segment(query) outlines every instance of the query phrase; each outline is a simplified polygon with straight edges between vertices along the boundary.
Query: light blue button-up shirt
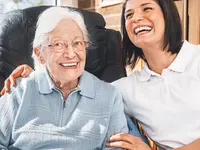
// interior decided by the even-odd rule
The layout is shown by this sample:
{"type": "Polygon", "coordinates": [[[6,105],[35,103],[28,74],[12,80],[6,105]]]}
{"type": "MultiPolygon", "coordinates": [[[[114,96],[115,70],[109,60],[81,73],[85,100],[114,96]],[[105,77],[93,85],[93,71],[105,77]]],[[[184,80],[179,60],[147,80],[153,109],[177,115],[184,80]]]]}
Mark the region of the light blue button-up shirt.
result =
{"type": "Polygon", "coordinates": [[[59,89],[56,88],[46,70],[40,72],[35,71],[27,78],[18,80],[17,87],[12,87],[10,94],[6,94],[0,98],[0,148],[11,149],[11,148],[22,149],[57,149],[80,150],[108,149],[105,146],[107,139],[113,134],[121,132],[128,132],[126,120],[124,113],[122,100],[120,95],[116,89],[111,85],[100,80],[91,74],[85,71],[79,80],[79,85],[75,90],[71,92],[65,101],[59,89]]]}

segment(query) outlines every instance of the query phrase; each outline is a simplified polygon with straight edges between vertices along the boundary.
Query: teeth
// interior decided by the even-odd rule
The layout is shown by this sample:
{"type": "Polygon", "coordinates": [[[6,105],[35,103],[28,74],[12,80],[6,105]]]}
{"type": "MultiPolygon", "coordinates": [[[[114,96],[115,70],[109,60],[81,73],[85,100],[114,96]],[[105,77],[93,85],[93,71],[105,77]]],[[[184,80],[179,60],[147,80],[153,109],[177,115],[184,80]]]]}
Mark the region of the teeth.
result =
{"type": "Polygon", "coordinates": [[[147,31],[151,31],[152,28],[147,26],[142,26],[144,27],[139,27],[135,29],[135,33],[137,34],[142,31],[144,30],[147,31]]]}
{"type": "Polygon", "coordinates": [[[66,64],[61,63],[59,64],[65,67],[69,67],[77,65],[77,63],[74,63],[66,64]]]}

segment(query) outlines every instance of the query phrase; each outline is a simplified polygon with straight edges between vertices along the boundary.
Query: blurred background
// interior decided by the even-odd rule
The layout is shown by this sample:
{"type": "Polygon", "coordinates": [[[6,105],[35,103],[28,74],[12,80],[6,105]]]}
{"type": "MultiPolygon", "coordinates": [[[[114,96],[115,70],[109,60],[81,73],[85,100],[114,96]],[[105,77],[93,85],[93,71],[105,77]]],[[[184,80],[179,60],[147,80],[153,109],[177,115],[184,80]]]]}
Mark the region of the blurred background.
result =
{"type": "MultiPolygon", "coordinates": [[[[33,6],[46,5],[71,6],[76,7],[83,9],[100,13],[104,18],[106,22],[106,28],[109,28],[120,31],[120,25],[121,11],[124,0],[5,0],[0,0],[0,13],[4,13],[15,9],[21,9],[31,7],[33,6]]],[[[179,12],[180,16],[181,16],[183,33],[184,33],[183,38],[184,39],[194,44],[200,44],[200,0],[174,0],[179,12]]],[[[140,61],[139,61],[137,69],[143,68],[142,67],[144,62],[140,61]]]]}

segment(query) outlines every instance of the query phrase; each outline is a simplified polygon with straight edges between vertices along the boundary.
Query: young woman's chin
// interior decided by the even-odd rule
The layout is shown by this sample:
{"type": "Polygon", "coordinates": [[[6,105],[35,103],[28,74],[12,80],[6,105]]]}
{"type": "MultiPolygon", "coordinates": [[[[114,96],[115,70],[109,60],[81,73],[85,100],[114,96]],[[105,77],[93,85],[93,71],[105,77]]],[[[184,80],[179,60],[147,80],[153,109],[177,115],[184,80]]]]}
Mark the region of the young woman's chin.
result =
{"type": "Polygon", "coordinates": [[[138,40],[134,42],[134,46],[135,45],[138,47],[144,49],[142,48],[146,48],[150,46],[148,45],[152,45],[152,41],[148,38],[149,39],[138,39],[138,40]]]}

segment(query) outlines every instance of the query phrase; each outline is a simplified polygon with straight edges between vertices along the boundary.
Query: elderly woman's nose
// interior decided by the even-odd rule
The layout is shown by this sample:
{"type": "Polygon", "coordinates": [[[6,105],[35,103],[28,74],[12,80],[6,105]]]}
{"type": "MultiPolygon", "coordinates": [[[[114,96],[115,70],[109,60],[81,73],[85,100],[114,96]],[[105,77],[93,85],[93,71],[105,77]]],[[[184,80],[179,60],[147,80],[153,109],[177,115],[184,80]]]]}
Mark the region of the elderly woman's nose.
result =
{"type": "Polygon", "coordinates": [[[77,55],[76,54],[72,46],[67,46],[69,47],[65,48],[64,52],[64,56],[69,58],[73,58],[77,55]]]}

